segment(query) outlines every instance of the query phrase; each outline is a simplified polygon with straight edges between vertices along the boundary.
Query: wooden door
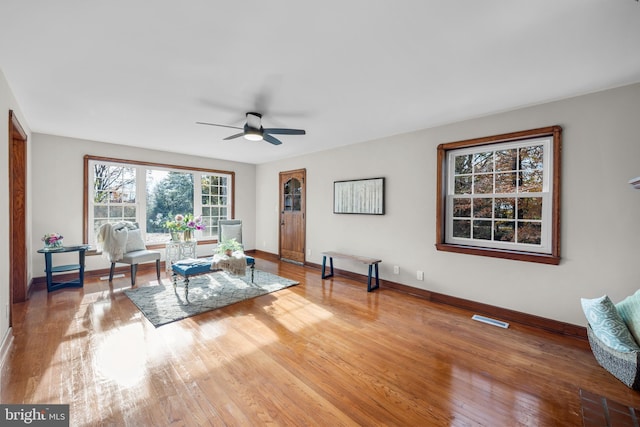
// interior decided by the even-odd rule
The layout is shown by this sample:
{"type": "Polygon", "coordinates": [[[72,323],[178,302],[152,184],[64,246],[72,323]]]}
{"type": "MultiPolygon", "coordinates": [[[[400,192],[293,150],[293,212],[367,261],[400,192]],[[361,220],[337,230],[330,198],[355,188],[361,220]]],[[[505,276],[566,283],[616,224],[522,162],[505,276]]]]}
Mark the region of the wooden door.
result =
{"type": "MultiPolygon", "coordinates": [[[[26,148],[27,136],[13,111],[9,111],[9,167],[10,239],[10,270],[9,274],[10,286],[10,311],[14,302],[24,302],[27,298],[27,262],[26,239],[26,165],[27,157],[26,148]]],[[[12,321],[10,314],[10,326],[12,321]]]]}
{"type": "Polygon", "coordinates": [[[299,263],[304,263],[305,259],[305,243],[306,237],[305,218],[306,204],[305,200],[306,188],[305,184],[306,178],[306,169],[300,169],[280,173],[280,178],[279,182],[280,186],[280,248],[279,252],[281,260],[299,263]]]}

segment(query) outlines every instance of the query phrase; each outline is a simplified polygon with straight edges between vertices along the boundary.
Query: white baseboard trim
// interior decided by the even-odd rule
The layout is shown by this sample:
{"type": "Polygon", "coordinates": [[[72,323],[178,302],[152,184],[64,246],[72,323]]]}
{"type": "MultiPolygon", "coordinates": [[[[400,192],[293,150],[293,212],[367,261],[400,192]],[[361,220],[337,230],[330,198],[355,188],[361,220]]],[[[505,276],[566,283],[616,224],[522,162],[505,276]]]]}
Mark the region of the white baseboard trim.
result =
{"type": "Polygon", "coordinates": [[[12,345],[14,339],[11,326],[9,328],[4,337],[0,346],[0,372],[3,372],[4,366],[6,360],[12,345]]]}

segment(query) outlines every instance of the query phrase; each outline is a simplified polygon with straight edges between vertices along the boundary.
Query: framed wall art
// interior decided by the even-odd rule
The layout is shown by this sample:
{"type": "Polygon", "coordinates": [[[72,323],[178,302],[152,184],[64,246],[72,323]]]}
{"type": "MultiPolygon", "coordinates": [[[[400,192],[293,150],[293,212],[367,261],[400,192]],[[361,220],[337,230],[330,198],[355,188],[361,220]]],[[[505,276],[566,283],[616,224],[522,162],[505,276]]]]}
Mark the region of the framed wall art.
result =
{"type": "Polygon", "coordinates": [[[367,179],[336,181],[334,183],[334,213],[339,214],[357,214],[384,215],[385,182],[385,178],[371,178],[367,179]]]}

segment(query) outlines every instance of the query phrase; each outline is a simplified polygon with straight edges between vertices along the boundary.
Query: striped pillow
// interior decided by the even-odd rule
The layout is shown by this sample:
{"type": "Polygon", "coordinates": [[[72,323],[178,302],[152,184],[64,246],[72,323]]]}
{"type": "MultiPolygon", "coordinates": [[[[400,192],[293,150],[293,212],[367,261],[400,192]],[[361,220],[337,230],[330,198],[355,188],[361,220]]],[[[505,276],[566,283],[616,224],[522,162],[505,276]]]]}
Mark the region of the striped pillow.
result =
{"type": "Polygon", "coordinates": [[[640,289],[633,294],[615,305],[617,310],[634,338],[636,342],[640,343],[640,289]]]}

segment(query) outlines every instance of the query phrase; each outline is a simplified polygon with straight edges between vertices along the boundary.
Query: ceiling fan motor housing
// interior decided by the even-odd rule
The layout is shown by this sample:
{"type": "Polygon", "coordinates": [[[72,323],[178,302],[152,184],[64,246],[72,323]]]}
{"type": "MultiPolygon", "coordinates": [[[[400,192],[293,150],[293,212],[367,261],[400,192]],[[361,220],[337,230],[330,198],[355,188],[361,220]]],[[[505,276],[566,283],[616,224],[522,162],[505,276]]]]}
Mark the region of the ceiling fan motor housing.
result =
{"type": "Polygon", "coordinates": [[[247,120],[244,126],[244,135],[245,139],[254,141],[258,141],[263,139],[264,134],[264,130],[261,124],[261,119],[262,115],[258,113],[252,112],[247,112],[246,115],[247,120]]]}
{"type": "Polygon", "coordinates": [[[246,125],[247,125],[251,128],[258,129],[262,128],[261,121],[262,115],[259,113],[251,112],[247,112],[246,115],[246,120],[247,118],[246,125]]]}

